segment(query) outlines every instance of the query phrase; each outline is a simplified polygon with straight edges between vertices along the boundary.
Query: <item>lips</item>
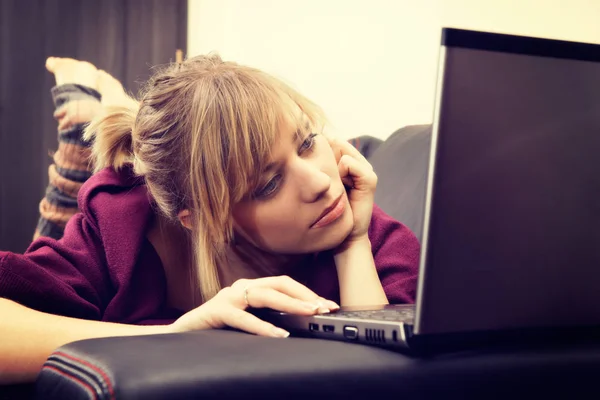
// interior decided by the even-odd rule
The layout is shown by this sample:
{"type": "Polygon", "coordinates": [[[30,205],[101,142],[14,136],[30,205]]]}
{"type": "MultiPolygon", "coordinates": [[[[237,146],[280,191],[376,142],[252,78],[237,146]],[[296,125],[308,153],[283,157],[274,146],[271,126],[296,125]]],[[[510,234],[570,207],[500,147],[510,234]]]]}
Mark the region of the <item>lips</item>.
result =
{"type": "Polygon", "coordinates": [[[343,213],[345,208],[345,204],[342,193],[329,207],[327,207],[311,226],[311,228],[315,228],[327,225],[333,222],[339,218],[343,213]]]}

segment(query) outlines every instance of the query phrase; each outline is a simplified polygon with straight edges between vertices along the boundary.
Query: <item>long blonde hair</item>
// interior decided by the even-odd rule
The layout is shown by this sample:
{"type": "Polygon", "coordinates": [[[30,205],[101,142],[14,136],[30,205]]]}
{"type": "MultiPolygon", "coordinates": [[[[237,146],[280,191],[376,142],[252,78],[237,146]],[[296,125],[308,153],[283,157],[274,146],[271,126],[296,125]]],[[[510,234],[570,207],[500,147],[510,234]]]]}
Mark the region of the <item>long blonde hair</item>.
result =
{"type": "Polygon", "coordinates": [[[135,174],[144,177],[149,192],[159,211],[172,221],[177,221],[180,210],[190,210],[194,259],[193,272],[196,276],[202,302],[212,298],[221,288],[218,268],[233,237],[232,208],[257,186],[259,175],[269,161],[271,149],[280,132],[282,117],[298,121],[298,107],[314,126],[322,126],[325,118],[319,107],[280,80],[256,69],[224,61],[216,54],[191,58],[181,63],[168,66],[156,72],[143,89],[139,101],[129,99],[124,106],[106,108],[86,129],[86,138],[95,138],[92,150],[96,171],[109,167],[116,169],[132,163],[135,174]]]}

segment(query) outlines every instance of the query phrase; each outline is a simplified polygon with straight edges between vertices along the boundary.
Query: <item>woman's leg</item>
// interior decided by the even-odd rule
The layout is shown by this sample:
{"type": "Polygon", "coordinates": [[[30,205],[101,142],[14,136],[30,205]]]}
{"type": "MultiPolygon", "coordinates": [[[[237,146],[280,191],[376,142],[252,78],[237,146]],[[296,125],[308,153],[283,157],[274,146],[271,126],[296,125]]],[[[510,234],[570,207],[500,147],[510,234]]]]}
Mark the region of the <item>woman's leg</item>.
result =
{"type": "Polygon", "coordinates": [[[117,103],[124,93],[120,83],[103,71],[99,71],[90,63],[67,58],[50,57],[46,63],[46,69],[55,75],[56,85],[51,92],[56,109],[54,116],[58,122],[58,148],[53,157],[54,162],[49,168],[49,183],[45,196],[39,204],[40,217],[33,239],[43,236],[47,236],[57,239],[62,237],[66,223],[78,211],[77,196],[82,185],[91,175],[90,144],[82,139],[84,127],[100,110],[103,103],[117,103]],[[102,92],[108,94],[102,99],[102,92]]]}

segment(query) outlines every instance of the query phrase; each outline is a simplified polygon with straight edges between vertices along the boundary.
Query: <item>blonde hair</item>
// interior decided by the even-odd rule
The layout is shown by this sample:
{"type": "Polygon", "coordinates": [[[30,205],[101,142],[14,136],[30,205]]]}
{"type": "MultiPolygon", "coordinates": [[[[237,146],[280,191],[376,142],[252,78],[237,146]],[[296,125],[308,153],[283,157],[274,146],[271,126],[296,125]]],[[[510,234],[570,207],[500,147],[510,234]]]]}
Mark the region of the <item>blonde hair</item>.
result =
{"type": "Polygon", "coordinates": [[[116,169],[132,163],[135,174],[143,176],[152,199],[162,214],[172,221],[177,221],[179,211],[187,209],[191,212],[191,240],[194,256],[193,272],[197,277],[202,302],[211,298],[222,288],[219,279],[219,264],[224,261],[224,252],[233,239],[232,207],[254,190],[258,182],[259,174],[269,161],[272,147],[279,134],[284,119],[299,123],[298,108],[308,118],[314,127],[322,127],[325,121],[321,109],[280,80],[256,69],[221,60],[220,56],[212,55],[195,57],[159,70],[147,83],[139,103],[131,98],[122,106],[108,108],[87,127],[86,136],[95,138],[92,150],[96,171],[108,167],[116,169]]]}

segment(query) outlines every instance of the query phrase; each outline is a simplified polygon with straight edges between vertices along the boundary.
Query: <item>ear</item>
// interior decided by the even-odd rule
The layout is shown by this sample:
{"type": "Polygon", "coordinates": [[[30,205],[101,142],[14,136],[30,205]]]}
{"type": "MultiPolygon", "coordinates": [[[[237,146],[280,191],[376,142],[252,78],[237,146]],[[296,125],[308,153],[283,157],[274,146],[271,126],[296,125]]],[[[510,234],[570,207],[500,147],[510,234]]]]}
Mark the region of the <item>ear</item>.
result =
{"type": "Polygon", "coordinates": [[[181,225],[190,230],[192,229],[191,214],[192,213],[188,210],[187,209],[180,211],[178,214],[178,218],[181,224],[181,225]]]}

